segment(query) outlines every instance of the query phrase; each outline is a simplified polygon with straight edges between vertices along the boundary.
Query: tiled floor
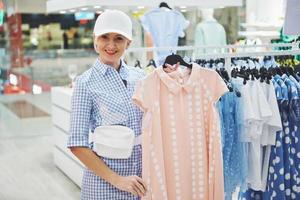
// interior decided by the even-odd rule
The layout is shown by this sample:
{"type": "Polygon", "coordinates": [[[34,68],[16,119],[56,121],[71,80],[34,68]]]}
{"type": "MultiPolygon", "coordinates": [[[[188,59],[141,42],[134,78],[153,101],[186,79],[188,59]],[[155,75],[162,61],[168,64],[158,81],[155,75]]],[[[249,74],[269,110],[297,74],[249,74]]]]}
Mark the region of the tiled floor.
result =
{"type": "MultiPolygon", "coordinates": [[[[53,143],[51,117],[50,94],[44,94],[40,95],[24,95],[0,96],[0,200],[79,200],[80,189],[69,179],[54,165],[52,152],[53,148],[53,143]],[[27,108],[35,109],[26,113],[23,112],[21,116],[17,114],[19,110],[12,111],[6,107],[3,103],[10,105],[17,101],[27,102],[27,108]],[[44,113],[43,116],[37,116],[41,113],[44,113]],[[37,115],[36,109],[39,110],[37,115]]],[[[17,105],[19,109],[26,109],[26,104],[22,103],[17,105]]]]}

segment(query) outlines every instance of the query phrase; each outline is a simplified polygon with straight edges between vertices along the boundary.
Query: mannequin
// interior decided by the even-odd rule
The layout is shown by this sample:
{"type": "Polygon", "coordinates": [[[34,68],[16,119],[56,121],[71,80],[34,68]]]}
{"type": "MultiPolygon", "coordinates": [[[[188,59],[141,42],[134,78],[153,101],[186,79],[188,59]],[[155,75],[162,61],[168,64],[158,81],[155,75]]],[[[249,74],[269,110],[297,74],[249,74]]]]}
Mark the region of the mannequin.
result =
{"type": "MultiPolygon", "coordinates": [[[[197,24],[195,34],[195,46],[210,45],[226,45],[226,33],[224,27],[220,24],[216,20],[213,15],[215,10],[211,9],[202,9],[200,10],[201,12],[202,20],[201,22],[197,24]]],[[[195,59],[196,57],[204,53],[217,53],[221,51],[218,49],[214,49],[208,48],[210,49],[197,49],[194,54],[195,59]]]]}
{"type": "Polygon", "coordinates": [[[216,21],[216,20],[213,15],[214,14],[214,10],[212,9],[202,9],[201,12],[202,20],[205,21],[216,21]]]}

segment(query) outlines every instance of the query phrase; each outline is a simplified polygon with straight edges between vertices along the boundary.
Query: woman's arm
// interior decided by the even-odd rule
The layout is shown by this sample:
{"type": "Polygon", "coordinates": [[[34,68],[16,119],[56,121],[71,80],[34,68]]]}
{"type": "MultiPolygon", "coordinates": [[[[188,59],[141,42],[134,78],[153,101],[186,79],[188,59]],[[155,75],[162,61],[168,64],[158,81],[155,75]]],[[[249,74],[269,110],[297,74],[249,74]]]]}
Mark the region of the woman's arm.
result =
{"type": "Polygon", "coordinates": [[[86,147],[72,147],[70,148],[72,152],[88,169],[92,171],[97,175],[117,188],[121,190],[129,192],[136,196],[140,196],[141,197],[145,195],[146,193],[146,185],[140,177],[136,176],[128,176],[124,177],[119,175],[112,170],[90,149],[86,147]]]}

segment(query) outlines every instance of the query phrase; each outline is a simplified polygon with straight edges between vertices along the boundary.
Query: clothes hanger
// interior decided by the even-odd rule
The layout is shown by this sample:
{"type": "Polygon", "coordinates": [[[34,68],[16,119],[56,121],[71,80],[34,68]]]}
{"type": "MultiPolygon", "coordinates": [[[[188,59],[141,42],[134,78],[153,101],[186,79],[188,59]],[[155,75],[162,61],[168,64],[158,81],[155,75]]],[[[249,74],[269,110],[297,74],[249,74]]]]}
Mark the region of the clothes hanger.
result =
{"type": "Polygon", "coordinates": [[[289,72],[288,72],[286,67],[285,66],[281,66],[280,68],[284,75],[285,73],[288,77],[290,75],[289,72]]]}
{"type": "Polygon", "coordinates": [[[259,71],[260,75],[260,82],[263,83],[265,81],[266,77],[266,73],[267,69],[264,67],[262,67],[262,69],[261,67],[259,71]]]}
{"type": "Polygon", "coordinates": [[[173,9],[171,8],[170,7],[166,2],[162,2],[159,4],[159,8],[167,8],[171,10],[173,9]]]}
{"type": "Polygon", "coordinates": [[[300,64],[294,66],[294,71],[297,73],[299,73],[300,71],[300,64]]]}
{"type": "Polygon", "coordinates": [[[150,59],[148,65],[145,67],[153,66],[155,69],[157,67],[155,61],[152,59],[150,59]]]}
{"type": "Polygon", "coordinates": [[[190,64],[186,63],[180,55],[176,54],[172,54],[172,55],[167,56],[163,65],[163,68],[166,68],[166,64],[168,64],[173,65],[178,63],[183,66],[185,66],[190,69],[192,69],[192,64],[190,64]]]}
{"type": "Polygon", "coordinates": [[[142,68],[139,60],[136,60],[134,67],[137,67],[142,68]]]}
{"type": "Polygon", "coordinates": [[[227,71],[227,70],[224,69],[226,68],[221,68],[220,71],[221,76],[227,81],[231,80],[230,79],[229,75],[227,71]]]}

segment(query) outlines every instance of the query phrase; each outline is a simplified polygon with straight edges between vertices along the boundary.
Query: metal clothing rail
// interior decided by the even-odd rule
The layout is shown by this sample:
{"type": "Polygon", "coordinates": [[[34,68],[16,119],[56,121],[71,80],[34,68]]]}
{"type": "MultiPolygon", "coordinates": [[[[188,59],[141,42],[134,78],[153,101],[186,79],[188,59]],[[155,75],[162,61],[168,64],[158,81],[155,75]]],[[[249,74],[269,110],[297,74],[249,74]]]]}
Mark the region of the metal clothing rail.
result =
{"type": "Polygon", "coordinates": [[[300,49],[296,49],[292,50],[285,50],[267,51],[249,52],[228,53],[219,53],[209,54],[205,54],[198,56],[197,57],[197,58],[202,59],[209,59],[224,58],[228,58],[247,57],[254,57],[267,56],[271,56],[290,55],[300,55],[300,49]]]}
{"type": "Polygon", "coordinates": [[[296,43],[297,42],[293,43],[282,43],[272,44],[252,45],[220,45],[211,45],[191,46],[187,46],[167,47],[134,47],[130,48],[125,52],[143,52],[162,51],[171,51],[169,52],[176,51],[185,51],[201,49],[237,49],[256,48],[267,48],[286,47],[292,47],[292,49],[298,48],[299,44],[298,42],[296,43]]]}

